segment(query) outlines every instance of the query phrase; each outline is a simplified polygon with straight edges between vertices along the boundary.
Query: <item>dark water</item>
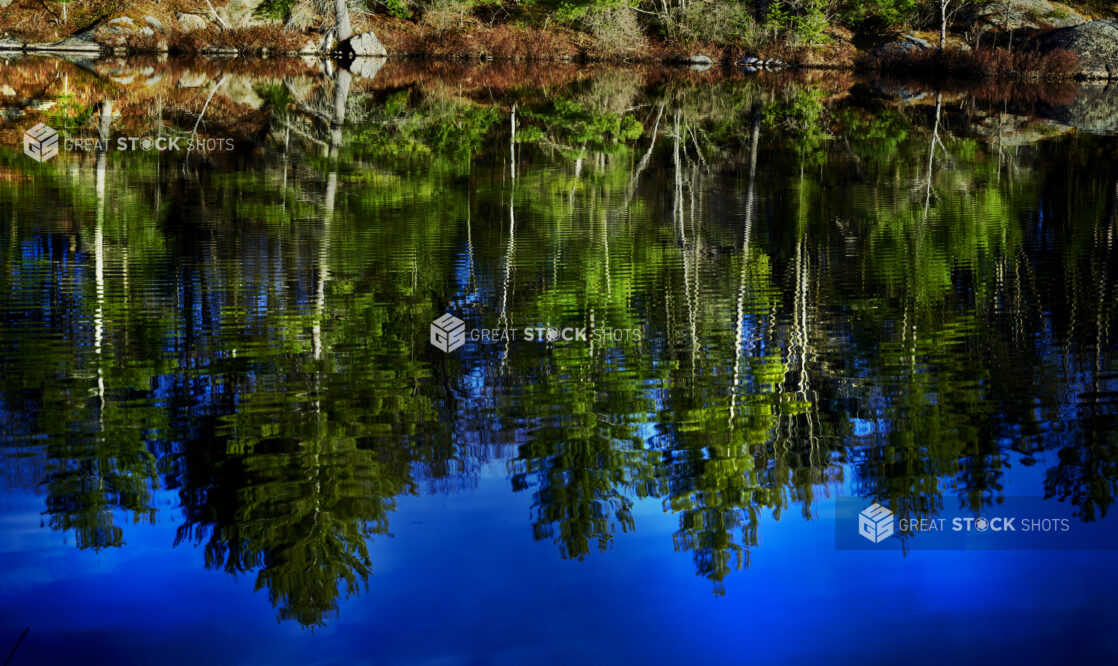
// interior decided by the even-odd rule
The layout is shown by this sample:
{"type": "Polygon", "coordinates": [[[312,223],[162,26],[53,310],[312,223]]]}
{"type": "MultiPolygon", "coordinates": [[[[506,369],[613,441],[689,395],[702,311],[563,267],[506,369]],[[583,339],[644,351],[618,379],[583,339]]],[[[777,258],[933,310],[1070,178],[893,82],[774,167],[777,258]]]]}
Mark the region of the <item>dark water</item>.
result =
{"type": "Polygon", "coordinates": [[[1118,373],[1111,330],[1117,321],[1118,142],[1073,126],[1076,89],[1003,91],[910,89],[837,75],[749,79],[735,73],[390,65],[361,79],[306,63],[63,61],[26,58],[5,64],[0,167],[0,650],[31,628],[11,663],[819,663],[957,663],[1115,659],[1113,550],[837,550],[835,498],[881,502],[903,516],[932,517],[948,506],[981,512],[1015,496],[1045,498],[1079,523],[1110,522],[1118,467],[1118,373]],[[74,142],[123,137],[203,139],[203,150],[72,150],[74,142]],[[21,133],[40,121],[62,132],[61,155],[40,165],[21,152],[21,133]],[[431,344],[431,323],[448,312],[479,333],[448,353],[431,344]],[[568,329],[569,340],[524,339],[534,329],[568,329]]]}

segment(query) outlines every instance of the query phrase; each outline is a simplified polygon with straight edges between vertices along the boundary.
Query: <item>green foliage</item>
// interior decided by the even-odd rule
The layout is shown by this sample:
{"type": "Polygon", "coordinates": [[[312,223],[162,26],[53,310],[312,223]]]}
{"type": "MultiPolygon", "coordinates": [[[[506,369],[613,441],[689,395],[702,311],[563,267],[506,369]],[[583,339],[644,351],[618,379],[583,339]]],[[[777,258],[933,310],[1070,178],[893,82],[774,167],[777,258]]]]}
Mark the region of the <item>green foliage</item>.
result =
{"type": "Polygon", "coordinates": [[[766,17],[767,25],[794,43],[812,45],[819,44],[826,41],[825,31],[828,25],[826,10],[828,6],[826,0],[775,0],[770,4],[766,17]]]}
{"type": "Polygon", "coordinates": [[[577,145],[584,144],[597,148],[605,148],[610,145],[629,141],[639,138],[643,133],[644,129],[642,124],[629,114],[597,112],[586,109],[581,103],[564,99],[556,99],[549,105],[539,109],[525,109],[523,115],[529,121],[542,123],[544,129],[537,133],[533,132],[530,136],[542,140],[544,136],[556,136],[571,144],[577,145]]]}
{"type": "Polygon", "coordinates": [[[832,137],[826,125],[828,119],[823,102],[824,93],[821,89],[812,87],[790,86],[783,92],[783,99],[773,101],[765,105],[763,109],[764,121],[768,126],[785,130],[788,134],[791,146],[804,164],[819,164],[823,158],[823,144],[832,137]]]}
{"type": "Polygon", "coordinates": [[[289,17],[296,0],[263,0],[254,10],[254,14],[260,18],[284,21],[289,17]]]}
{"type": "Polygon", "coordinates": [[[58,97],[54,106],[46,114],[48,124],[57,130],[73,131],[85,125],[92,117],[95,111],[95,107],[88,107],[78,101],[74,95],[64,95],[58,97]]]}
{"type": "Polygon", "coordinates": [[[856,27],[872,19],[880,21],[886,24],[904,24],[914,18],[921,9],[921,0],[845,0],[837,5],[836,15],[849,25],[856,27]]]}
{"type": "Polygon", "coordinates": [[[383,7],[386,15],[404,19],[408,19],[413,17],[412,9],[410,8],[407,0],[376,0],[376,4],[383,7]]]}
{"type": "Polygon", "coordinates": [[[499,121],[501,114],[499,108],[479,105],[453,98],[424,98],[415,109],[410,107],[410,92],[400,91],[389,96],[383,106],[378,107],[376,115],[384,118],[385,125],[369,125],[354,132],[361,151],[371,156],[398,160],[402,166],[426,164],[437,162],[456,170],[467,169],[470,158],[481,149],[492,126],[499,121]]]}
{"type": "Polygon", "coordinates": [[[295,100],[288,87],[281,83],[278,82],[274,83],[260,83],[253,86],[254,91],[265,103],[266,107],[276,114],[284,114],[294,104],[295,100]]]}
{"type": "Polygon", "coordinates": [[[555,17],[558,22],[566,24],[573,24],[586,15],[591,6],[589,3],[580,3],[576,4],[568,2],[561,2],[555,10],[555,17]]]}
{"type": "MultiPolygon", "coordinates": [[[[584,559],[641,526],[636,500],[655,498],[676,524],[667,547],[686,552],[717,593],[760,543],[761,518],[794,508],[811,517],[816,494],[849,473],[853,488],[903,509],[906,498],[996,496],[1005,457],[996,433],[1022,432],[1021,450],[1054,452],[1044,491],[1068,500],[1084,520],[1100,516],[1116,498],[1115,432],[1067,411],[1067,391],[1095,380],[1099,330],[1118,315],[1112,297],[1100,298],[1098,285],[1114,281],[1105,230],[1112,220],[1114,146],[1079,136],[1004,152],[980,141],[932,134],[924,106],[870,110],[802,84],[774,90],[739,80],[644,87],[615,72],[564,87],[511,89],[474,99],[419,85],[355,100],[339,158],[321,158],[323,128],[291,112],[300,133],[284,134],[292,99],[282,85],[257,86],[268,121],[251,168],[216,163],[203,177],[183,174],[178,156],[113,154],[100,182],[70,154],[36,165],[12,147],[0,147],[0,166],[19,177],[0,181],[0,209],[13,212],[0,240],[0,288],[12,318],[0,324],[0,395],[10,438],[43,447],[46,522],[86,548],[120,547],[128,536],[120,518],[152,520],[155,487],[177,491],[183,519],[176,541],[199,543],[208,567],[254,576],[281,619],[320,626],[336,614],[341,596],[360,593],[374,570],[369,544],[386,535],[399,496],[464,486],[504,462],[512,489],[531,495],[529,533],[570,559],[584,559]],[[478,347],[442,355],[427,344],[431,319],[449,310],[471,319],[470,326],[595,323],[640,331],[644,337],[597,344],[478,347]],[[1030,235],[1039,207],[1060,238],[1035,262],[1030,235]],[[849,416],[865,408],[882,427],[877,441],[852,434],[849,416]],[[511,104],[517,107],[516,181],[508,168],[511,104]],[[65,215],[41,215],[42,201],[59,201],[65,215]]],[[[59,120],[83,117],[84,110],[58,105],[59,120]]]]}

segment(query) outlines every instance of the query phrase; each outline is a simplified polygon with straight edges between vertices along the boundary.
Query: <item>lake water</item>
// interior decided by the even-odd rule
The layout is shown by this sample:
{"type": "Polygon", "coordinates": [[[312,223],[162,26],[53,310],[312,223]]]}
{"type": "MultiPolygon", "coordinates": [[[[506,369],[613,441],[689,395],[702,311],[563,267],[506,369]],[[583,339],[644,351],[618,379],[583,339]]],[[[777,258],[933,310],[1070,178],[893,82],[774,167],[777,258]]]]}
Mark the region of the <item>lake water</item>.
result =
{"type": "Polygon", "coordinates": [[[1033,86],[941,88],[828,74],[390,63],[352,75],[315,61],[64,60],[24,57],[0,65],[0,655],[28,630],[10,663],[397,664],[1114,662],[1115,551],[1102,547],[972,548],[924,549],[928,535],[895,533],[889,547],[841,548],[840,502],[887,505],[903,521],[962,511],[986,516],[1019,498],[1036,498],[1080,527],[1113,531],[1118,457],[1118,141],[1098,112],[1099,89],[1033,86]],[[24,132],[40,122],[58,132],[59,155],[38,162],[23,151],[24,132]]]}

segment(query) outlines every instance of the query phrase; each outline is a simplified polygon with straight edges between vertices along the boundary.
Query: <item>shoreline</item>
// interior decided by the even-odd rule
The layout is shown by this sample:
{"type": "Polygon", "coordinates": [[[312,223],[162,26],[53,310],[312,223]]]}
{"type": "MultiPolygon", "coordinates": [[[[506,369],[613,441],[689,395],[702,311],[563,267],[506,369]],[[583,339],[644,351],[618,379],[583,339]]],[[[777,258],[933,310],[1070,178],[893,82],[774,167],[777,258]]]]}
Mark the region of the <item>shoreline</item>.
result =
{"type": "MultiPolygon", "coordinates": [[[[682,56],[612,58],[589,54],[536,56],[450,55],[436,55],[419,52],[369,56],[357,56],[338,51],[273,51],[265,47],[242,50],[230,49],[207,49],[192,51],[165,49],[142,49],[122,47],[82,47],[28,44],[18,48],[0,45],[0,57],[24,55],[67,57],[81,57],[89,59],[159,57],[262,60],[305,58],[314,58],[336,61],[344,67],[358,60],[403,61],[466,64],[500,63],[505,64],[519,63],[536,65],[551,64],[564,65],[661,66],[677,69],[688,69],[700,72],[713,69],[732,69],[752,73],[767,72],[822,71],[897,75],[914,80],[981,80],[1044,83],[1106,83],[1108,79],[1086,77],[1075,73],[1049,74],[1041,76],[1018,74],[979,76],[958,75],[947,72],[934,74],[915,68],[906,74],[895,70],[904,68],[905,59],[895,59],[886,66],[866,65],[870,52],[859,52],[859,57],[850,62],[835,64],[776,61],[758,66],[742,63],[741,56],[729,52],[716,59],[701,61],[682,56]]],[[[910,62],[915,65],[919,58],[913,57],[910,62]]]]}
{"type": "MultiPolygon", "coordinates": [[[[921,79],[959,79],[1015,81],[1059,81],[1116,80],[1118,73],[1107,69],[1102,76],[1081,66],[1080,56],[1059,46],[1045,46],[1038,36],[1023,38],[1017,47],[972,46],[951,37],[942,50],[919,33],[889,32],[868,40],[838,26],[829,26],[824,43],[808,46],[776,40],[750,47],[710,42],[680,43],[645,38],[637,46],[614,52],[569,30],[504,25],[473,26],[454,30],[439,30],[399,20],[373,20],[352,35],[365,41],[335,40],[332,31],[295,30],[273,25],[220,29],[212,27],[192,30],[147,15],[141,20],[123,17],[100,22],[56,41],[23,41],[1,32],[0,54],[50,55],[73,58],[133,57],[294,58],[326,58],[346,64],[357,58],[390,58],[432,62],[484,62],[645,65],[687,68],[701,71],[713,68],[739,69],[748,74],[769,71],[797,70],[875,72],[921,79]]],[[[1115,22],[1108,20],[1089,22],[1078,27],[1115,22]]]]}

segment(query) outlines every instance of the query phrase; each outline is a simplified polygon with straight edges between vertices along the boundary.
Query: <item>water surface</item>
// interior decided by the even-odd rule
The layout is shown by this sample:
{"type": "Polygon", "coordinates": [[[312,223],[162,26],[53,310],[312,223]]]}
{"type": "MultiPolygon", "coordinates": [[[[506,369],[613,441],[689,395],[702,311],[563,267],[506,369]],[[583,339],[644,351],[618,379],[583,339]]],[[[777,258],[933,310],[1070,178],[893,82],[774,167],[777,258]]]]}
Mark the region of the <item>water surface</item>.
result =
{"type": "Polygon", "coordinates": [[[1118,467],[1115,234],[1118,230],[1118,142],[1074,120],[1077,101],[1098,91],[1074,89],[940,89],[828,75],[747,77],[735,72],[388,65],[355,78],[323,63],[105,60],[85,64],[27,57],[5,63],[0,162],[0,646],[30,628],[12,663],[818,663],[916,663],[1115,658],[1113,551],[850,551],[835,549],[835,497],[884,502],[902,516],[934,516],[946,506],[981,512],[1013,496],[1044,497],[1081,523],[1109,521],[1118,467]],[[62,132],[61,155],[40,165],[21,152],[21,133],[40,121],[62,132]],[[445,353],[431,344],[431,323],[448,312],[487,336],[445,353]],[[204,150],[118,150],[117,137],[179,138],[204,150]],[[587,340],[525,340],[523,329],[587,329],[587,340]]]}

